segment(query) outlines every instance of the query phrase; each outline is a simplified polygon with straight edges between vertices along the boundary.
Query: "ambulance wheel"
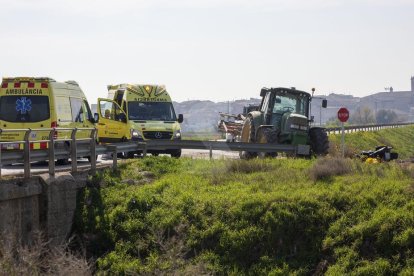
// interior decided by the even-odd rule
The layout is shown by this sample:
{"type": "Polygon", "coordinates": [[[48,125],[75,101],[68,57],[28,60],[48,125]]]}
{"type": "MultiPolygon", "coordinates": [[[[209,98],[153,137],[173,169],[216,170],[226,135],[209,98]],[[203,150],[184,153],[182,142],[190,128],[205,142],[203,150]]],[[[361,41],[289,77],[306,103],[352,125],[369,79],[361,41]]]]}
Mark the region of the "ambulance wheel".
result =
{"type": "Polygon", "coordinates": [[[57,165],[68,165],[69,163],[69,159],[58,159],[56,162],[57,165]]]}
{"type": "MultiPolygon", "coordinates": [[[[90,163],[91,163],[92,158],[90,157],[92,156],[88,156],[87,158],[90,163]]],[[[98,158],[97,154],[95,157],[95,160],[99,159],[98,158]]]]}
{"type": "Polygon", "coordinates": [[[181,149],[177,150],[172,150],[170,153],[171,157],[176,158],[180,158],[181,156],[181,149]]]}
{"type": "Polygon", "coordinates": [[[133,159],[135,156],[135,152],[126,152],[128,153],[124,153],[126,154],[126,158],[129,159],[133,159]]]}

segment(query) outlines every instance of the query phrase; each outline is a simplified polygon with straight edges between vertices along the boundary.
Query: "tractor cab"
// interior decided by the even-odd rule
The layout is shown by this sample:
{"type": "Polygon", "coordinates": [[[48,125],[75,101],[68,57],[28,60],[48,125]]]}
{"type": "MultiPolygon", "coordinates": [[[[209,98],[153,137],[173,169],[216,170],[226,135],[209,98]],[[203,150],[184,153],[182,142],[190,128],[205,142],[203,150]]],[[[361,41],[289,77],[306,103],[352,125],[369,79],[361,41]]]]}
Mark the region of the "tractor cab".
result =
{"type": "Polygon", "coordinates": [[[263,120],[264,124],[272,127],[275,131],[279,132],[279,141],[281,142],[290,138],[292,130],[307,132],[308,128],[309,107],[311,96],[309,93],[301,91],[291,88],[292,89],[284,88],[264,88],[261,90],[262,102],[260,108],[260,110],[263,115],[263,120]]]}

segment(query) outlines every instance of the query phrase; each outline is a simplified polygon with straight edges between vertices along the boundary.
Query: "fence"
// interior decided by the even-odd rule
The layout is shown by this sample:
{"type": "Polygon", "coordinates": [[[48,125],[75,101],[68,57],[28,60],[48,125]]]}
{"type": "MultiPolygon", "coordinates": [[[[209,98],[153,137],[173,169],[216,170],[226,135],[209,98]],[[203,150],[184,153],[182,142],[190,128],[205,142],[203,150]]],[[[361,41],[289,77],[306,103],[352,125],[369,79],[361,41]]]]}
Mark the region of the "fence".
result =
{"type": "MultiPolygon", "coordinates": [[[[95,156],[100,153],[97,152],[96,137],[96,128],[44,128],[40,129],[0,129],[0,135],[7,133],[24,133],[24,140],[0,142],[0,178],[2,165],[17,163],[24,163],[24,174],[25,178],[30,177],[31,161],[40,161],[71,158],[73,160],[83,156],[95,156]],[[35,132],[49,132],[48,139],[38,140],[30,140],[30,134],[35,132]],[[41,150],[31,150],[31,145],[36,144],[37,143],[47,143],[47,149],[41,150]],[[23,143],[23,150],[3,150],[9,145],[15,145],[16,143],[20,147],[23,143]],[[70,139],[66,138],[57,138],[57,132],[70,132],[70,139]],[[79,132],[84,132],[86,131],[90,133],[89,138],[76,138],[76,134],[79,132]],[[81,143],[84,146],[86,141],[88,144],[85,149],[80,147],[81,143]],[[56,148],[56,144],[60,144],[62,148],[56,148]],[[69,147],[65,146],[67,142],[69,143],[69,147]]],[[[49,174],[54,175],[55,173],[55,162],[49,162],[49,174]]],[[[96,167],[96,158],[90,158],[91,162],[91,169],[94,174],[96,167]]],[[[72,162],[72,171],[77,172],[77,162],[72,162]]]]}
{"type": "MultiPolygon", "coordinates": [[[[236,143],[213,141],[167,140],[152,140],[144,142],[127,142],[103,145],[97,145],[96,140],[96,136],[97,132],[95,128],[50,128],[46,129],[0,129],[0,135],[9,132],[17,132],[24,133],[24,139],[19,141],[14,141],[0,142],[0,178],[3,165],[18,163],[24,163],[24,177],[28,179],[31,175],[31,162],[64,159],[71,159],[71,172],[78,172],[77,158],[82,157],[89,157],[91,165],[91,173],[94,174],[96,170],[96,156],[104,154],[112,154],[113,160],[113,168],[117,168],[117,153],[124,152],[134,152],[138,151],[142,152],[145,156],[148,151],[155,150],[194,149],[209,150],[209,154],[212,159],[212,150],[233,151],[272,152],[284,152],[290,154],[304,154],[309,148],[309,146],[303,145],[299,145],[246,143],[236,143]],[[48,139],[34,141],[30,139],[30,134],[37,131],[42,132],[49,132],[48,139]],[[23,144],[23,150],[3,150],[4,146],[11,144],[23,144]],[[48,145],[47,149],[31,150],[31,143],[43,143],[48,145]],[[70,132],[70,138],[56,138],[56,132],[70,132]],[[76,138],[76,134],[82,132],[89,132],[89,138],[76,138]]],[[[397,124],[370,125],[360,126],[345,126],[345,132],[364,131],[371,131],[386,128],[395,128],[414,124],[414,123],[401,123],[397,124]]],[[[48,170],[50,175],[55,175],[55,162],[48,162],[48,170]]],[[[328,134],[339,132],[342,128],[326,128],[328,134]]]]}
{"type": "MultiPolygon", "coordinates": [[[[18,163],[24,163],[24,177],[28,179],[31,175],[31,162],[38,161],[46,161],[62,159],[72,159],[71,168],[72,172],[78,172],[77,162],[77,158],[82,157],[89,157],[91,165],[91,173],[95,173],[96,169],[96,156],[104,154],[111,154],[113,159],[113,168],[117,168],[117,154],[123,152],[132,152],[141,151],[145,156],[148,151],[155,150],[195,149],[210,150],[210,158],[212,158],[212,150],[236,151],[273,152],[284,152],[294,154],[301,153],[306,150],[307,146],[259,144],[253,143],[230,143],[215,141],[161,140],[152,140],[144,142],[126,142],[113,144],[101,145],[96,144],[96,128],[51,128],[47,129],[0,129],[0,135],[9,132],[24,132],[24,139],[19,141],[14,141],[0,142],[0,179],[1,177],[1,170],[3,165],[18,163]],[[37,131],[45,132],[49,132],[48,140],[30,140],[30,134],[37,131]],[[45,141],[48,145],[47,149],[39,149],[35,150],[31,149],[31,143],[44,143],[45,141]],[[5,146],[12,144],[23,144],[23,150],[4,150],[5,146]],[[63,132],[65,131],[70,132],[70,139],[63,138],[59,139],[55,137],[57,132],[63,132]],[[90,131],[89,138],[77,139],[76,134],[83,131],[90,131]]],[[[50,175],[55,175],[55,162],[48,162],[48,170],[50,175]]]]}
{"type": "MultiPolygon", "coordinates": [[[[358,132],[359,131],[375,131],[388,128],[395,128],[407,126],[412,125],[414,125],[413,121],[412,123],[405,123],[385,124],[379,124],[365,125],[345,126],[344,129],[346,133],[358,132]]],[[[341,127],[336,127],[332,128],[326,128],[327,135],[339,133],[341,131],[341,127]]]]}

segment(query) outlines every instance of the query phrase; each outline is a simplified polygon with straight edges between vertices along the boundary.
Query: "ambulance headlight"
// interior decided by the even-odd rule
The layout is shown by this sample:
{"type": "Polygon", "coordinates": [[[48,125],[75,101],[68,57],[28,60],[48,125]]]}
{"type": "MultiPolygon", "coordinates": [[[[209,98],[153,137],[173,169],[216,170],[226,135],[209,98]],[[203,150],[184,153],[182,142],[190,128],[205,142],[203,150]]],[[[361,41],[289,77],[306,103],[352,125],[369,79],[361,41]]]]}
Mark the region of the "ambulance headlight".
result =
{"type": "Polygon", "coordinates": [[[133,129],[131,131],[131,137],[136,138],[142,138],[142,135],[140,131],[133,129]]]}
{"type": "Polygon", "coordinates": [[[181,132],[182,131],[178,130],[174,132],[174,138],[176,139],[180,139],[181,137],[181,132]]]}

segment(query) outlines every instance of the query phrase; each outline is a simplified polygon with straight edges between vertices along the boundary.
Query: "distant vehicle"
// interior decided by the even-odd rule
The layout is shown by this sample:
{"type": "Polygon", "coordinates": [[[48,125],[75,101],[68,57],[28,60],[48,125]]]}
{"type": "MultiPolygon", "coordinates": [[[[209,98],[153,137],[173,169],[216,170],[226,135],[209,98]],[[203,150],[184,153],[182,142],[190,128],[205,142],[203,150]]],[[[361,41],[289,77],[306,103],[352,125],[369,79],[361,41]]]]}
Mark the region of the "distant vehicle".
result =
{"type": "MultiPolygon", "coordinates": [[[[324,128],[318,127],[311,127],[310,124],[313,120],[310,116],[310,103],[313,97],[309,93],[291,88],[263,88],[260,94],[262,101],[258,110],[249,112],[246,116],[241,133],[241,141],[249,143],[289,144],[298,146],[298,150],[297,155],[308,156],[312,154],[321,155],[327,154],[329,146],[328,138],[324,128]]],[[[259,155],[255,152],[250,152],[244,151],[240,153],[240,158],[251,158],[259,155]]],[[[327,108],[327,100],[322,100],[322,107],[327,108]]],[[[276,156],[277,152],[264,154],[268,156],[276,156]]]]}
{"type": "MultiPolygon", "coordinates": [[[[109,99],[98,99],[97,113],[95,114],[95,118],[98,122],[97,126],[98,130],[98,141],[101,143],[109,143],[129,141],[164,140],[181,140],[181,129],[180,125],[183,121],[183,114],[176,115],[172,101],[165,87],[161,85],[119,84],[119,85],[108,85],[108,95],[109,99]]],[[[166,150],[149,151],[147,152],[156,155],[163,153],[169,154],[173,157],[181,157],[181,150],[171,149],[166,150]]],[[[135,154],[140,154],[143,152],[131,152],[120,155],[127,158],[133,158],[135,154]]]]}
{"type": "Polygon", "coordinates": [[[255,111],[259,110],[260,106],[261,105],[254,104],[250,104],[248,105],[243,107],[243,115],[245,116],[249,113],[253,111],[255,111]]]}
{"type": "MultiPolygon", "coordinates": [[[[94,128],[94,119],[85,95],[76,81],[57,82],[50,78],[18,77],[15,78],[3,78],[0,90],[0,128],[7,129],[36,129],[62,127],[65,128],[94,128]]],[[[0,136],[0,141],[20,141],[24,139],[24,132],[7,132],[0,136]]],[[[45,140],[49,140],[49,131],[30,132],[30,141],[45,140]]],[[[24,145],[16,143],[2,145],[2,150],[13,150],[22,149],[24,145]]],[[[48,146],[48,142],[30,143],[31,149],[46,149],[48,146]]],[[[65,131],[57,132],[57,139],[69,139],[72,133],[65,131]]],[[[90,133],[85,131],[78,131],[75,138],[86,138],[90,137],[90,133]]],[[[57,147],[62,146],[69,147],[69,143],[57,143],[57,147]]],[[[57,162],[63,164],[69,161],[66,159],[62,159],[57,162]]]]}
{"type": "Polygon", "coordinates": [[[219,112],[220,120],[218,123],[218,130],[224,134],[226,142],[239,142],[241,137],[241,133],[245,117],[249,112],[253,111],[258,110],[259,106],[260,105],[250,104],[243,107],[243,113],[238,115],[234,114],[230,114],[219,112]]]}

